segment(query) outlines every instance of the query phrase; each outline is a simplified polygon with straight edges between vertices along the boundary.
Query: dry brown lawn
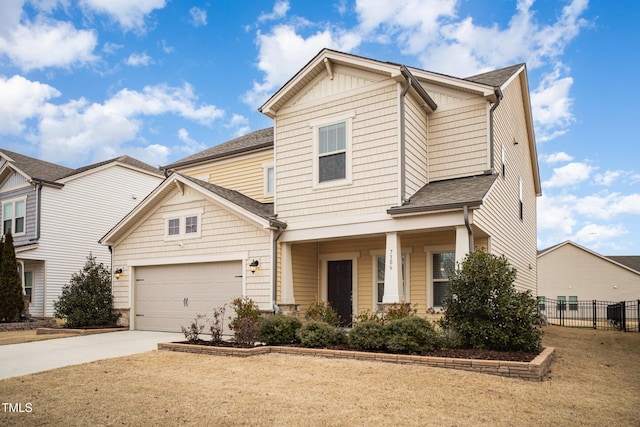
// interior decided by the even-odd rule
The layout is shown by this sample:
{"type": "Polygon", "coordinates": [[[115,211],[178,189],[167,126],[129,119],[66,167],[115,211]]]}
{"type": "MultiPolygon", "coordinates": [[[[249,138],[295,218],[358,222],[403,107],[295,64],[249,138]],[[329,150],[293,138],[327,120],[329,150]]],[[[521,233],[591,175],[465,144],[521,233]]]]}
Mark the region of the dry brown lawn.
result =
{"type": "Polygon", "coordinates": [[[380,425],[399,426],[558,426],[640,426],[640,334],[547,327],[543,344],[556,347],[557,354],[549,380],[542,382],[532,382],[461,371],[373,362],[271,354],[247,358],[221,357],[155,351],[140,355],[108,360],[0,381],[0,402],[31,403],[32,412],[17,414],[0,411],[0,425],[181,425],[376,426],[380,425]]]}
{"type": "Polygon", "coordinates": [[[74,333],[45,334],[37,335],[36,330],[27,330],[21,331],[6,331],[0,332],[0,345],[14,344],[45,340],[69,337],[79,335],[74,333]]]}

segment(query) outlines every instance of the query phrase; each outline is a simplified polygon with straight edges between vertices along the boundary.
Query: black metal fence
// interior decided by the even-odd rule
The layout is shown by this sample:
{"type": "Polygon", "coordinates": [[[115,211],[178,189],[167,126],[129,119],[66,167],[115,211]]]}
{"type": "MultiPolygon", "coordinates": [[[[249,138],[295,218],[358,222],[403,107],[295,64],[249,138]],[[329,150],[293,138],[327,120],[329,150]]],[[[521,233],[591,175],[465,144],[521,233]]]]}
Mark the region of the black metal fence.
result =
{"type": "Polygon", "coordinates": [[[598,301],[573,301],[545,299],[540,298],[538,302],[539,313],[544,317],[549,324],[561,326],[605,330],[617,330],[633,332],[640,332],[640,300],[616,302],[598,301]]]}

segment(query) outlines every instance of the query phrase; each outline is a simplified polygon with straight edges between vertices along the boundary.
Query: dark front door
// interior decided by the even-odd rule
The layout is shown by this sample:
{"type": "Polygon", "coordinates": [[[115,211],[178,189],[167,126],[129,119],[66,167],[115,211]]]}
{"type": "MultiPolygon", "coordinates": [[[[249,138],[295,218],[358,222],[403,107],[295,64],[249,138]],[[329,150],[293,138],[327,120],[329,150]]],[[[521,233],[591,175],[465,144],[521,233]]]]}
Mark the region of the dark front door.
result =
{"type": "Polygon", "coordinates": [[[350,326],[352,321],[352,260],[345,260],[343,261],[328,261],[328,273],[327,277],[328,281],[328,301],[340,317],[340,326],[350,326]]]}

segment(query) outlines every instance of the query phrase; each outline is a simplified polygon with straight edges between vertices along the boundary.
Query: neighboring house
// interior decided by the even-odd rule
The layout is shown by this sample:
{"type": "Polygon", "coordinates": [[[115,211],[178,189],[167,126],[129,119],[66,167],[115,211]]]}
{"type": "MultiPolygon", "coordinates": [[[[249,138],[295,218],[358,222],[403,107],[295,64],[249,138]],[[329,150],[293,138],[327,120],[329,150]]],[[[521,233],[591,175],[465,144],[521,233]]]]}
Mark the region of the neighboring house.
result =
{"type": "Polygon", "coordinates": [[[53,304],[61,294],[62,287],[69,282],[72,274],[81,270],[90,252],[99,261],[110,267],[111,263],[109,248],[98,244],[99,238],[162,181],[163,176],[159,170],[127,156],[117,158],[78,169],[72,169],[43,161],[6,150],[0,148],[0,202],[2,206],[2,234],[13,233],[16,254],[25,293],[30,300],[29,310],[32,316],[53,317],[53,304]]]}
{"type": "Polygon", "coordinates": [[[526,70],[523,64],[463,79],[324,49],[305,66],[259,109],[274,120],[274,129],[264,129],[214,147],[165,167],[172,175],[142,203],[100,240],[113,248],[114,268],[123,268],[124,276],[114,284],[116,306],[129,317],[132,329],[178,330],[195,316],[241,295],[254,299],[263,311],[303,311],[316,299],[331,302],[346,323],[358,312],[383,309],[387,303],[410,302],[423,314],[429,308],[440,308],[447,284],[447,272],[473,248],[484,247],[493,254],[505,255],[517,270],[516,288],[536,292],[536,198],[541,192],[526,70]]]}
{"type": "Polygon", "coordinates": [[[570,241],[566,241],[562,243],[540,251],[538,257],[538,295],[540,299],[549,299],[569,302],[570,308],[572,302],[597,300],[614,302],[640,300],[640,256],[604,256],[570,241]]]}

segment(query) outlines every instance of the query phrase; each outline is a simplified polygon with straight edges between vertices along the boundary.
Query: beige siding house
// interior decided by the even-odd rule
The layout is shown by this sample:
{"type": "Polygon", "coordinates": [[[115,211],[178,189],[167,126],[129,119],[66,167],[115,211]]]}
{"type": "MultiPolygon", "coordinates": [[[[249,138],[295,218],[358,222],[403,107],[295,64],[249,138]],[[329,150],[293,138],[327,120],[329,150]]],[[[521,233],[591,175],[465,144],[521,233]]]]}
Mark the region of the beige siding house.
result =
{"type": "Polygon", "coordinates": [[[593,300],[614,302],[625,301],[632,301],[640,299],[640,256],[604,256],[570,241],[566,241],[560,244],[541,251],[538,257],[538,294],[540,298],[569,301],[589,301],[593,300]]]}
{"type": "MultiPolygon", "coordinates": [[[[180,294],[180,278],[172,275],[172,266],[236,261],[240,283],[231,294],[252,297],[264,311],[304,311],[313,300],[329,301],[348,325],[353,315],[366,310],[382,310],[388,304],[403,302],[414,304],[420,313],[440,308],[447,284],[447,272],[471,250],[480,246],[505,257],[518,269],[517,289],[536,291],[536,198],[541,192],[525,64],[522,64],[464,79],[325,49],[310,61],[259,109],[274,121],[274,127],[258,131],[200,152],[166,167],[169,177],[150,197],[101,240],[114,250],[114,267],[122,267],[124,276],[114,285],[119,309],[130,312],[131,328],[151,314],[137,312],[150,301],[139,301],[136,295],[146,278],[137,277],[136,269],[152,265],[166,265],[165,278],[150,309],[157,318],[172,297],[176,319],[194,315],[189,296],[180,294]],[[196,220],[201,234],[184,242],[167,238],[170,228],[191,216],[184,197],[203,215],[196,220]],[[248,266],[255,260],[259,265],[253,274],[248,266]],[[246,231],[249,240],[236,234],[246,231]]],[[[222,285],[210,286],[210,302],[223,300],[214,296],[222,285]]],[[[150,329],[167,329],[158,322],[150,329]]]]}

